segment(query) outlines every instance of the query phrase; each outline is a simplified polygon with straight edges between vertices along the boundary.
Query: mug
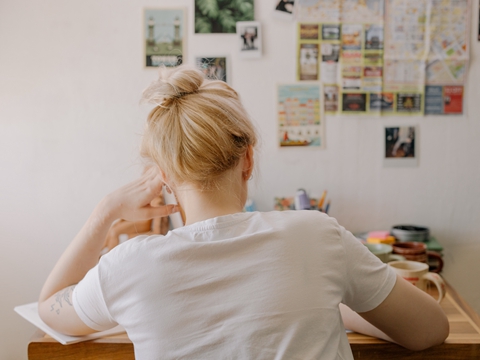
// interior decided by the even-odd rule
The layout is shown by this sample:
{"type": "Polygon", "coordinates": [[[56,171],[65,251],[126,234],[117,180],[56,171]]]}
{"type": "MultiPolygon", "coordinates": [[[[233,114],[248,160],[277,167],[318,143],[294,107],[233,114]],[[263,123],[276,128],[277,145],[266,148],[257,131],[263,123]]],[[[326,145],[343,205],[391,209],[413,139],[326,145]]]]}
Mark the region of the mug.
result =
{"type": "Polygon", "coordinates": [[[419,242],[397,242],[392,244],[393,252],[394,254],[398,254],[404,256],[406,260],[416,261],[425,263],[429,263],[429,259],[434,259],[437,265],[429,270],[438,274],[442,270],[443,266],[443,260],[440,254],[436,252],[432,251],[428,251],[425,243],[419,242]]]}
{"type": "Polygon", "coordinates": [[[397,261],[406,260],[404,256],[392,254],[393,249],[391,245],[386,244],[376,243],[377,244],[371,243],[366,243],[365,246],[375,255],[383,262],[386,263],[392,261],[397,261]]]}
{"type": "Polygon", "coordinates": [[[396,272],[398,274],[405,279],[421,290],[426,291],[428,282],[432,282],[436,287],[438,291],[438,300],[439,304],[444,297],[446,292],[446,287],[444,282],[442,278],[437,273],[429,272],[428,269],[429,269],[428,264],[423,263],[419,262],[406,260],[407,261],[395,261],[388,263],[396,272]]]}

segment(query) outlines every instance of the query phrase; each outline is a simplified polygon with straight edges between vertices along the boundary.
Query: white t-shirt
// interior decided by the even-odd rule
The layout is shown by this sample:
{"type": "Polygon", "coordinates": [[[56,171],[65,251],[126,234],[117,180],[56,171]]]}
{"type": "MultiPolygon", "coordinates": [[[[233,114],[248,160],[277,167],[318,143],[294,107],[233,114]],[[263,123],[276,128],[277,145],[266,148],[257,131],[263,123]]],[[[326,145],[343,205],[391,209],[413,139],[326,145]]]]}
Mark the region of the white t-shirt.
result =
{"type": "Polygon", "coordinates": [[[344,303],[357,312],[371,311],[384,300],[395,284],[395,274],[352,235],[337,223],[335,219],[317,211],[284,211],[243,213],[218,217],[173,230],[164,236],[141,236],[123,243],[102,257],[98,265],[90,270],[74,291],[73,301],[76,312],[87,325],[96,330],[105,330],[119,324],[125,328],[134,346],[136,359],[353,359],[339,310],[339,303],[344,303]]]}

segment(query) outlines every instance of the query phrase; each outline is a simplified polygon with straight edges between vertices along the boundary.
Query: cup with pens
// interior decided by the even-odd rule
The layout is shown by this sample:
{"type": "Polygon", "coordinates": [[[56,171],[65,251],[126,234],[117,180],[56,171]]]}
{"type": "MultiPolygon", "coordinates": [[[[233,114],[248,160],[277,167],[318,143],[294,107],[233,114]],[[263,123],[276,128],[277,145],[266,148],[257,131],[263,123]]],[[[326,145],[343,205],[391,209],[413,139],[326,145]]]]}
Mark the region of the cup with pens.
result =
{"type": "Polygon", "coordinates": [[[327,192],[325,189],[322,194],[318,202],[314,199],[309,197],[304,189],[298,189],[296,193],[295,200],[295,210],[317,210],[328,214],[330,206],[330,199],[326,199],[327,192]]]}

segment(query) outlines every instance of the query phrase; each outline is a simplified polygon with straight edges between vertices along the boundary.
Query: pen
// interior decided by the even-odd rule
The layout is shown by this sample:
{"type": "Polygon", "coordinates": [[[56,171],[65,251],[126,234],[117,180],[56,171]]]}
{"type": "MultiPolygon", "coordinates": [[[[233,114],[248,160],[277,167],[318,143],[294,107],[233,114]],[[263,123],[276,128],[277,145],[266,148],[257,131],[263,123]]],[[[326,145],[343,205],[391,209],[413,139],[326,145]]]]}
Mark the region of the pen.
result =
{"type": "Polygon", "coordinates": [[[327,215],[328,213],[328,212],[330,205],[330,201],[329,199],[326,205],[325,212],[327,215]]]}
{"type": "Polygon", "coordinates": [[[322,211],[322,207],[325,200],[326,195],[327,191],[325,190],[322,195],[319,201],[318,205],[318,209],[321,211],[322,211]]]}

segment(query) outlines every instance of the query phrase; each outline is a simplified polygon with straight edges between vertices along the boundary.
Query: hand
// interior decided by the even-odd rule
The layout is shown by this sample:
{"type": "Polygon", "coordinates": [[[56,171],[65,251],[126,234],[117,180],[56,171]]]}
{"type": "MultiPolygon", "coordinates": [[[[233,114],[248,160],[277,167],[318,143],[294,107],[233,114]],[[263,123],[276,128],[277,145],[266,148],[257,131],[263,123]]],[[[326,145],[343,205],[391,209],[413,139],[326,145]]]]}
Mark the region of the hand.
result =
{"type": "Polygon", "coordinates": [[[151,167],[138,179],[118,189],[109,195],[104,199],[107,213],[116,219],[119,218],[130,221],[138,221],[167,216],[175,212],[179,211],[178,205],[166,205],[158,206],[158,202],[156,201],[161,193],[164,184],[159,172],[155,167],[151,167]]]}

